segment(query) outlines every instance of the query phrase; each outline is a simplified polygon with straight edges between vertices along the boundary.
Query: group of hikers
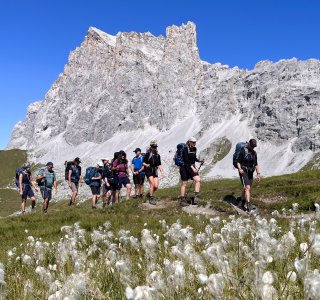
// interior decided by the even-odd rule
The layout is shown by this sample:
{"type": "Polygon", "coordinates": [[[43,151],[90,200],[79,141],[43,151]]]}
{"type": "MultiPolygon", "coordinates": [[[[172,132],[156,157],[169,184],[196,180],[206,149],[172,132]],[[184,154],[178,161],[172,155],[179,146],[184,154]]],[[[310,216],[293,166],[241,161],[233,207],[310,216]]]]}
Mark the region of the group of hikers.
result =
{"type": "MultiPolygon", "coordinates": [[[[68,206],[75,205],[79,187],[85,183],[90,187],[92,194],[92,208],[95,209],[99,199],[102,199],[103,207],[120,202],[121,195],[120,191],[123,186],[126,190],[126,199],[130,199],[131,191],[130,172],[132,173],[133,181],[135,188],[135,194],[132,198],[142,199],[144,194],[144,186],[145,178],[147,178],[149,185],[149,190],[146,196],[146,200],[152,205],[156,205],[156,200],[153,194],[158,190],[159,184],[159,174],[164,177],[164,172],[161,161],[161,157],[158,151],[158,146],[156,141],[152,139],[146,153],[142,153],[141,148],[137,148],[133,151],[135,155],[129,164],[126,153],[122,150],[114,153],[113,159],[105,158],[99,160],[95,166],[87,168],[84,176],[82,176],[81,161],[78,156],[72,161],[65,161],[65,179],[71,191],[71,197],[68,206]]],[[[187,206],[191,204],[197,205],[200,199],[200,193],[201,181],[199,171],[204,162],[204,160],[197,157],[196,138],[190,137],[186,143],[178,144],[174,159],[175,164],[179,167],[179,171],[181,180],[181,186],[179,200],[181,206],[187,206]],[[188,200],[187,183],[191,179],[194,183],[194,196],[191,202],[188,200]],[[196,166],[196,162],[200,163],[199,169],[196,166]]],[[[53,189],[57,192],[58,185],[52,162],[48,162],[44,168],[39,169],[35,181],[31,172],[31,165],[29,164],[17,169],[16,174],[16,182],[21,198],[21,212],[25,214],[27,197],[31,199],[31,210],[35,208],[36,200],[33,189],[37,192],[39,187],[43,200],[43,212],[47,213],[50,200],[52,199],[52,193],[53,189]]],[[[257,171],[257,179],[260,180],[260,172],[257,160],[257,154],[254,149],[257,145],[256,139],[250,139],[249,142],[242,143],[238,143],[233,158],[233,166],[238,170],[241,182],[243,186],[243,192],[241,196],[242,204],[242,208],[248,212],[252,210],[250,198],[250,193],[254,172],[257,171]]]]}

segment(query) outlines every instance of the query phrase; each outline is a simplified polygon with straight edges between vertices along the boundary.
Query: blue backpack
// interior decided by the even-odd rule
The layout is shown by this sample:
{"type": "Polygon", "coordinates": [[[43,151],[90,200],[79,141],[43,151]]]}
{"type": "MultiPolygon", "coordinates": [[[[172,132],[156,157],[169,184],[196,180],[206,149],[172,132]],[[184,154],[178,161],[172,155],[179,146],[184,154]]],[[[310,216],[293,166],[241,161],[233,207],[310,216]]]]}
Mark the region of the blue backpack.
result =
{"type": "Polygon", "coordinates": [[[19,176],[22,172],[23,174],[23,169],[22,168],[18,168],[17,170],[16,168],[16,172],[15,181],[16,185],[19,189],[19,176]]]}
{"type": "Polygon", "coordinates": [[[240,153],[243,148],[246,149],[248,144],[248,142],[240,142],[236,144],[236,148],[234,153],[233,156],[233,165],[236,169],[237,167],[237,161],[238,163],[240,153]]]}
{"type": "Polygon", "coordinates": [[[184,147],[185,149],[186,145],[185,143],[180,143],[177,145],[177,149],[174,157],[174,161],[175,165],[180,167],[184,165],[183,156],[182,158],[184,147]]]}
{"type": "Polygon", "coordinates": [[[95,175],[97,171],[96,167],[88,167],[86,170],[86,171],[85,175],[84,180],[87,185],[90,185],[91,181],[92,183],[92,178],[96,176],[95,175]]]}

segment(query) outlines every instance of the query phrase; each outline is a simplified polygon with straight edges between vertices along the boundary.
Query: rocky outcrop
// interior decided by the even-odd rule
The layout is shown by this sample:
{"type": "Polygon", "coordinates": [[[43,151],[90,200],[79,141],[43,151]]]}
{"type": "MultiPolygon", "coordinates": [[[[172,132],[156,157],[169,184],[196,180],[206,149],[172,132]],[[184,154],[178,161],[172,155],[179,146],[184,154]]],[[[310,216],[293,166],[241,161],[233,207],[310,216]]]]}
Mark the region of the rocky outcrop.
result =
{"type": "Polygon", "coordinates": [[[118,33],[115,37],[91,27],[81,46],[70,53],[69,60],[62,73],[46,94],[44,101],[33,104],[29,107],[26,120],[17,124],[13,130],[12,136],[7,148],[21,148],[33,150],[55,137],[62,137],[67,144],[75,146],[88,142],[98,145],[108,140],[117,133],[135,130],[143,130],[151,127],[163,132],[171,130],[181,121],[194,116],[199,122],[199,132],[207,130],[220,122],[238,117],[246,122],[254,135],[262,142],[280,145],[293,141],[290,145],[292,151],[318,151],[320,143],[319,136],[320,64],[318,60],[299,61],[295,59],[284,60],[274,63],[267,61],[259,62],[252,71],[233,68],[219,64],[210,64],[200,60],[196,40],[196,26],[190,22],[185,25],[167,27],[166,37],[156,37],[149,33],[118,33]]]}

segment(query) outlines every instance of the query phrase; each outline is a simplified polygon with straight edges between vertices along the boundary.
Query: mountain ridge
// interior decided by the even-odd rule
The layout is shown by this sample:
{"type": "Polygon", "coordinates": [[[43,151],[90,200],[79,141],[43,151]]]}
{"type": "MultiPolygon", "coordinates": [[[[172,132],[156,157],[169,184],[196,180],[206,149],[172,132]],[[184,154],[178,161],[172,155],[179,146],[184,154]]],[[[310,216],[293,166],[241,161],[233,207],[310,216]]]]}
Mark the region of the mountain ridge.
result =
{"type": "Polygon", "coordinates": [[[71,153],[75,156],[94,157],[111,156],[115,150],[123,149],[130,151],[137,146],[146,147],[150,139],[157,138],[166,162],[170,164],[176,143],[186,140],[191,134],[201,136],[199,142],[199,151],[206,152],[208,147],[214,144],[216,139],[227,138],[232,144],[231,150],[222,161],[213,164],[208,176],[232,176],[229,160],[236,142],[254,137],[259,141],[259,149],[277,168],[261,155],[261,163],[266,170],[265,175],[273,175],[296,171],[306,165],[319,150],[319,137],[320,61],[313,59],[299,62],[296,58],[276,62],[264,61],[258,62],[253,70],[244,70],[237,67],[230,68],[219,63],[211,64],[200,59],[196,38],[196,27],[193,22],[180,26],[169,26],[166,31],[166,37],[154,36],[150,33],[118,33],[115,37],[91,26],[84,40],[80,46],[70,53],[68,63],[46,95],[44,101],[31,104],[28,109],[26,120],[17,124],[14,128],[7,149],[19,148],[29,150],[31,159],[44,160],[51,157],[63,162],[66,154],[71,153]],[[225,132],[213,133],[209,130],[222,130],[217,128],[224,128],[225,132]]]}

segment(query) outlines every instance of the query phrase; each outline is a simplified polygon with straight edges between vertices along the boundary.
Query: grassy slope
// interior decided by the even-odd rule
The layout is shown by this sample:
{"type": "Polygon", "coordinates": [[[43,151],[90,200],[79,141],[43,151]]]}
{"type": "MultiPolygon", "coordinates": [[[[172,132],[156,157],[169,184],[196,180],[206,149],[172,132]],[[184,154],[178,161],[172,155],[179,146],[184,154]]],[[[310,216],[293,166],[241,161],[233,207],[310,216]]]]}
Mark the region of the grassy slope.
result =
{"type": "MultiPolygon", "coordinates": [[[[24,216],[0,218],[0,262],[6,260],[6,251],[26,240],[25,228],[29,231],[28,235],[33,235],[50,241],[59,239],[61,235],[60,228],[64,225],[80,221],[82,227],[89,230],[98,226],[109,220],[116,231],[122,228],[130,229],[133,234],[140,233],[144,223],[148,223],[148,228],[156,231],[159,226],[159,220],[164,218],[170,223],[175,221],[179,218],[186,224],[193,225],[194,217],[183,213],[178,204],[172,208],[148,211],[142,211],[135,199],[109,208],[92,210],[89,201],[72,208],[67,206],[67,200],[54,203],[50,206],[48,215],[43,215],[40,211],[40,206],[38,203],[38,212],[24,216]]],[[[319,183],[320,171],[313,170],[293,174],[263,179],[260,183],[254,183],[253,190],[253,201],[259,208],[262,213],[268,214],[275,209],[290,208],[293,202],[299,203],[302,210],[308,211],[313,209],[313,202],[320,202],[320,187],[319,183]]],[[[224,200],[240,196],[241,188],[239,180],[225,179],[202,183],[202,194],[203,204],[210,204],[212,208],[227,213],[234,213],[231,206],[224,200]]],[[[1,196],[6,195],[0,203],[0,211],[4,216],[4,211],[8,214],[9,210],[16,211],[20,205],[17,193],[11,190],[0,190],[1,196]]],[[[160,190],[156,196],[164,199],[176,199],[179,194],[179,186],[160,190]]],[[[0,152],[1,156],[7,167],[14,169],[26,159],[25,152],[10,152],[20,158],[12,166],[9,157],[0,152]]],[[[2,176],[2,181],[5,185],[10,181],[2,176]]],[[[3,174],[10,174],[12,179],[12,171],[3,174]]]]}
{"type": "Polygon", "coordinates": [[[27,161],[27,156],[26,151],[20,150],[9,150],[7,151],[0,151],[0,163],[1,167],[0,178],[0,217],[6,216],[12,213],[17,210],[17,205],[19,205],[19,197],[17,191],[9,189],[3,189],[9,185],[15,186],[14,182],[15,170],[27,161]]]}

